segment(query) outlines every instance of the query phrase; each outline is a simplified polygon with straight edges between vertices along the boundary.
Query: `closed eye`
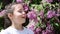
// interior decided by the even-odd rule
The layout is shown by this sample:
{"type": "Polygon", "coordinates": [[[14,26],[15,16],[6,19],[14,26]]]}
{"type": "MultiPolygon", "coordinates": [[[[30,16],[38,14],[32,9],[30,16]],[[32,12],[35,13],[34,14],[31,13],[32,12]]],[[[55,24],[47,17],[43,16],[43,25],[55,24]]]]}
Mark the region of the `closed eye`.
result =
{"type": "Polygon", "coordinates": [[[19,11],[17,12],[22,13],[24,11],[19,11]]]}

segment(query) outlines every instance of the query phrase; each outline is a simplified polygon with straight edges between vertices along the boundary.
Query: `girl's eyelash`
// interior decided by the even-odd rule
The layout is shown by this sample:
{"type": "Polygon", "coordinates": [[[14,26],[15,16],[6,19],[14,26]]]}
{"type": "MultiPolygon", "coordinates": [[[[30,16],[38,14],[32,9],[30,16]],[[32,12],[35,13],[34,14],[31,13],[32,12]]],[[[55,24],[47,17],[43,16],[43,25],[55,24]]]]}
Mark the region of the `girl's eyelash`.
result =
{"type": "Polygon", "coordinates": [[[23,12],[21,11],[17,11],[21,13],[23,12]]]}
{"type": "MultiPolygon", "coordinates": [[[[21,13],[24,11],[17,11],[21,13]]],[[[27,12],[25,10],[24,12],[27,14],[27,12]]]]}

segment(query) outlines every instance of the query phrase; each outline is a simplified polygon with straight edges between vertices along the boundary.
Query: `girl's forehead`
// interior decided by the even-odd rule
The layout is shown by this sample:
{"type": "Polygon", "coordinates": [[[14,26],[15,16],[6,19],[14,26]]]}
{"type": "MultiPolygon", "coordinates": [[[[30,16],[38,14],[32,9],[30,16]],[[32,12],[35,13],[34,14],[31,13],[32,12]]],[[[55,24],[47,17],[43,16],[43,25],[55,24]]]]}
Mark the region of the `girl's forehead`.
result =
{"type": "Polygon", "coordinates": [[[24,10],[23,9],[23,5],[19,4],[17,4],[12,7],[15,7],[14,11],[24,10]]]}
{"type": "Polygon", "coordinates": [[[15,7],[15,9],[23,9],[23,5],[19,4],[16,4],[15,7]]]}
{"type": "Polygon", "coordinates": [[[11,6],[13,7],[11,8],[16,9],[23,9],[23,5],[21,4],[16,4],[11,6]]]}

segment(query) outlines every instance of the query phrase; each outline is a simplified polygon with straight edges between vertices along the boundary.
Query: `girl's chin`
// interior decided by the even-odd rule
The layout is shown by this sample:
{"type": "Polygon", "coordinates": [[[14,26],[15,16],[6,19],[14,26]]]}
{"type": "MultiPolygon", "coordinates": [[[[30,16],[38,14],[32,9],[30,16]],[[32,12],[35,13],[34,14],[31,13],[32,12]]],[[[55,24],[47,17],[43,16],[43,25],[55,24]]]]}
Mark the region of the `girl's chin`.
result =
{"type": "Polygon", "coordinates": [[[22,23],[25,23],[26,20],[24,20],[26,19],[22,20],[22,23]]]}

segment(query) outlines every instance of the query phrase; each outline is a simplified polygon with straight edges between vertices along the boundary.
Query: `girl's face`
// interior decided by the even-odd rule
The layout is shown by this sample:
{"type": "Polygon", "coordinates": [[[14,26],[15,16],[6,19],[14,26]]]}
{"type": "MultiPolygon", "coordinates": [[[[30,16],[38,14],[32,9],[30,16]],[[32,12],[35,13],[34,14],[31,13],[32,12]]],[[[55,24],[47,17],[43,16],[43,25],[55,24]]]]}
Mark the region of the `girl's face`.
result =
{"type": "Polygon", "coordinates": [[[25,23],[26,18],[26,14],[24,10],[23,11],[23,6],[20,4],[16,4],[15,7],[15,9],[11,17],[11,21],[15,23],[16,24],[21,24],[25,23]]]}

